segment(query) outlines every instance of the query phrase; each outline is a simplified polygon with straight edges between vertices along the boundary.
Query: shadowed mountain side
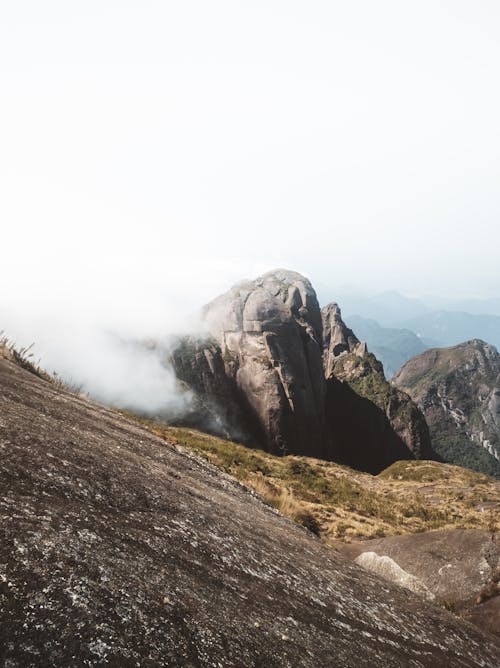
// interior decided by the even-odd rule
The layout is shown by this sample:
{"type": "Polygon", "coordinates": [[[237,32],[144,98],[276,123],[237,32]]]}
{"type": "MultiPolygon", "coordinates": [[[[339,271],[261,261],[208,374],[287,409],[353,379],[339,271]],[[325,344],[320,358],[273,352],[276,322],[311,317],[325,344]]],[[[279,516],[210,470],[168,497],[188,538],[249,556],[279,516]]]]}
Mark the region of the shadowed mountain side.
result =
{"type": "Polygon", "coordinates": [[[356,393],[347,383],[332,377],[327,382],[327,398],[329,409],[327,415],[331,429],[335,434],[335,461],[370,473],[377,474],[395,461],[402,459],[413,459],[412,452],[392,427],[385,413],[371,401],[356,393]]]}
{"type": "Polygon", "coordinates": [[[8,666],[49,665],[178,666],[345,667],[374,666],[395,667],[480,666],[494,668],[500,648],[494,638],[350,563],[264,504],[262,500],[207,463],[157,437],[120,414],[71,395],[5,360],[0,359],[0,446],[2,450],[0,485],[0,660],[8,666]]]}
{"type": "Polygon", "coordinates": [[[329,361],[330,375],[327,379],[339,391],[335,381],[342,381],[345,387],[349,387],[351,391],[338,396],[330,390],[327,401],[327,409],[332,433],[336,435],[336,425],[344,432],[350,432],[343,438],[352,443],[351,459],[356,451],[356,458],[362,455],[355,467],[377,473],[390,463],[399,459],[415,458],[422,459],[433,459],[435,454],[432,448],[429,431],[423,413],[407,394],[389,383],[385,378],[382,365],[373,354],[366,351],[366,346],[360,352],[359,345],[343,352],[329,361]],[[375,472],[373,466],[373,452],[379,452],[381,460],[375,472]],[[361,426],[368,421],[371,426],[369,430],[361,426]],[[363,435],[363,440],[358,443],[356,435],[363,435]],[[336,404],[337,399],[341,401],[342,411],[336,404]]]}

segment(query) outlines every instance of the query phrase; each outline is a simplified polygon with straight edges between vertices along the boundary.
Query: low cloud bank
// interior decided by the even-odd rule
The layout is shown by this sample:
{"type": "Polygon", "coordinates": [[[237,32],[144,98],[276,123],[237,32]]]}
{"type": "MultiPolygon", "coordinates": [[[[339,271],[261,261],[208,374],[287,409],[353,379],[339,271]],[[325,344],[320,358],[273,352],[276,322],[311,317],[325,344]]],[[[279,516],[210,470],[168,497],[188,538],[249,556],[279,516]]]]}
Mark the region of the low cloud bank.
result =
{"type": "Polygon", "coordinates": [[[95,237],[83,237],[78,254],[66,247],[57,256],[49,253],[49,239],[29,235],[21,245],[11,227],[6,234],[5,257],[0,266],[0,329],[19,347],[33,346],[34,360],[50,373],[56,372],[66,382],[78,386],[98,401],[150,415],[179,417],[190,407],[191,397],[177,380],[169,360],[169,353],[180,336],[203,334],[204,329],[199,315],[203,305],[244,277],[258,275],[271,268],[275,263],[253,265],[236,258],[224,262],[202,254],[186,256],[170,247],[151,241],[139,236],[133,250],[127,245],[119,244],[120,237],[107,238],[105,234],[94,248],[95,237]]]}
{"type": "Polygon", "coordinates": [[[201,333],[202,327],[198,318],[175,312],[160,300],[152,300],[149,294],[132,295],[127,291],[129,298],[126,303],[116,295],[103,300],[72,297],[70,303],[59,296],[52,300],[46,297],[39,300],[21,295],[0,305],[0,328],[19,348],[32,345],[33,360],[50,373],[54,373],[72,386],[76,386],[98,401],[144,414],[172,418],[181,416],[189,408],[191,396],[176,379],[170,360],[170,353],[179,336],[201,333]]]}

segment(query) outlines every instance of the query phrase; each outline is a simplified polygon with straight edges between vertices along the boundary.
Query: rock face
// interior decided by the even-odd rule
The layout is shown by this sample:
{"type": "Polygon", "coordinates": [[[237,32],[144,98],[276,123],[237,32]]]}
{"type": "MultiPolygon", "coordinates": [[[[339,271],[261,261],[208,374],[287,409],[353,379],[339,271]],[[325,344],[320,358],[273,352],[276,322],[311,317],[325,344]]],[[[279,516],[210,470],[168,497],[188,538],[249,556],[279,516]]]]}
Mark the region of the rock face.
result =
{"type": "Polygon", "coordinates": [[[215,401],[232,437],[237,437],[233,430],[234,419],[228,424],[229,415],[245,415],[244,419],[237,422],[247,434],[246,442],[262,444],[265,449],[273,453],[299,452],[303,443],[307,440],[311,455],[321,457],[326,455],[327,438],[324,404],[326,390],[322,367],[322,338],[321,315],[314,291],[306,279],[292,272],[276,271],[252,282],[240,284],[205,307],[204,319],[218,346],[207,348],[203,341],[199,342],[197,355],[181,367],[178,363],[178,352],[174,352],[174,364],[179,377],[193,387],[191,380],[203,376],[208,356],[222,361],[224,366],[212,364],[212,377],[201,387],[194,382],[194,391],[215,401]],[[224,390],[223,402],[219,400],[220,388],[230,388],[230,398],[224,390]]]}
{"type": "Polygon", "coordinates": [[[123,415],[71,395],[1,358],[0,363],[0,664],[14,668],[29,666],[115,666],[258,667],[431,667],[446,666],[495,668],[500,650],[497,639],[353,564],[262,502],[260,498],[202,460],[152,434],[123,415]]]}
{"type": "Polygon", "coordinates": [[[500,475],[500,356],[494,347],[480,340],[472,340],[454,347],[431,349],[411,359],[395,375],[394,382],[411,395],[424,412],[431,431],[434,446],[438,453],[448,461],[467,466],[491,474],[500,475]]]}
{"type": "Polygon", "coordinates": [[[344,353],[352,353],[362,358],[366,355],[367,351],[366,344],[359,341],[351,329],[346,326],[341,317],[341,311],[337,303],[330,303],[322,309],[324,370],[326,378],[331,377],[334,373],[337,359],[344,353]]]}
{"type": "Polygon", "coordinates": [[[206,306],[203,316],[210,335],[207,340],[183,340],[173,356],[176,373],[195,393],[199,403],[187,422],[278,454],[294,453],[334,460],[377,473],[397,458],[428,456],[430,447],[423,418],[407,396],[394,390],[391,396],[377,402],[368,392],[359,394],[349,385],[352,374],[347,372],[347,359],[358,360],[365,368],[364,377],[376,371],[379,385],[388,393],[391,387],[385,380],[381,366],[343,322],[337,304],[330,304],[321,311],[309,280],[294,272],[276,269],[253,281],[241,283],[206,306]],[[342,367],[341,377],[336,371],[342,367]]]}
{"type": "Polygon", "coordinates": [[[454,529],[454,530],[426,532],[412,535],[395,536],[348,544],[338,544],[338,549],[361,565],[391,581],[409,589],[427,599],[440,602],[493,633],[500,635],[500,590],[498,584],[500,573],[500,538],[498,534],[477,530],[454,529]]]}

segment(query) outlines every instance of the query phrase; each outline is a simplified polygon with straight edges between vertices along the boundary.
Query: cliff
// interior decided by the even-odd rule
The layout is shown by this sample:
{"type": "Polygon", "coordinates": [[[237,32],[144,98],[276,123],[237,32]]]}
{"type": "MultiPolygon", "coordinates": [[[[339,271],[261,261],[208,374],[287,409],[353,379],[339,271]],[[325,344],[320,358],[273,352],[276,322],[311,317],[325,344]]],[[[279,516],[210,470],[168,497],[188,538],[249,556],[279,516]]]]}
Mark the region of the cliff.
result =
{"type": "Polygon", "coordinates": [[[385,379],[382,367],[343,322],[337,304],[330,304],[321,311],[312,284],[300,274],[284,270],[277,270],[236,286],[206,306],[202,315],[209,335],[196,341],[184,338],[172,356],[177,376],[192,389],[196,398],[194,409],[184,422],[278,454],[296,453],[341,462],[370,472],[378,472],[397,459],[430,456],[432,452],[424,418],[407,395],[392,388],[385,379]],[[361,386],[358,381],[361,376],[366,382],[361,386]]]}

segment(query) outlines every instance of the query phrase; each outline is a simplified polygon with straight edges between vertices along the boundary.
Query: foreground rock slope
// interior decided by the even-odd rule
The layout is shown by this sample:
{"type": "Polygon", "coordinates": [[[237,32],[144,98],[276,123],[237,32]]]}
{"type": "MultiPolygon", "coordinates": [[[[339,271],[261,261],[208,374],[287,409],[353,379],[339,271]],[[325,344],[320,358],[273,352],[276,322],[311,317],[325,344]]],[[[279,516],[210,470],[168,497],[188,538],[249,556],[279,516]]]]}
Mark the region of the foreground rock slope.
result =
{"type": "Polygon", "coordinates": [[[195,393],[194,412],[185,422],[278,454],[300,454],[337,461],[371,472],[378,472],[397,459],[432,456],[430,441],[424,418],[408,396],[391,387],[385,379],[381,366],[343,323],[338,305],[330,304],[321,311],[312,284],[301,275],[287,270],[274,270],[257,279],[239,284],[206,306],[203,316],[209,335],[204,339],[183,339],[172,356],[178,378],[195,393]],[[350,387],[350,381],[361,377],[368,381],[357,385],[365,392],[350,387]],[[376,388],[377,397],[370,396],[371,388],[376,388]],[[377,374],[377,382],[369,382],[373,374],[377,374]]]}
{"type": "Polygon", "coordinates": [[[214,467],[157,437],[121,415],[71,395],[0,358],[0,661],[9,666],[280,666],[462,666],[495,667],[500,649],[496,640],[445,612],[345,561],[302,528],[297,527],[214,467]]]}
{"type": "Polygon", "coordinates": [[[426,416],[435,449],[448,461],[471,467],[500,477],[500,356],[494,346],[476,339],[450,348],[433,348],[411,359],[394,376],[394,383],[412,396],[426,416]]]}

